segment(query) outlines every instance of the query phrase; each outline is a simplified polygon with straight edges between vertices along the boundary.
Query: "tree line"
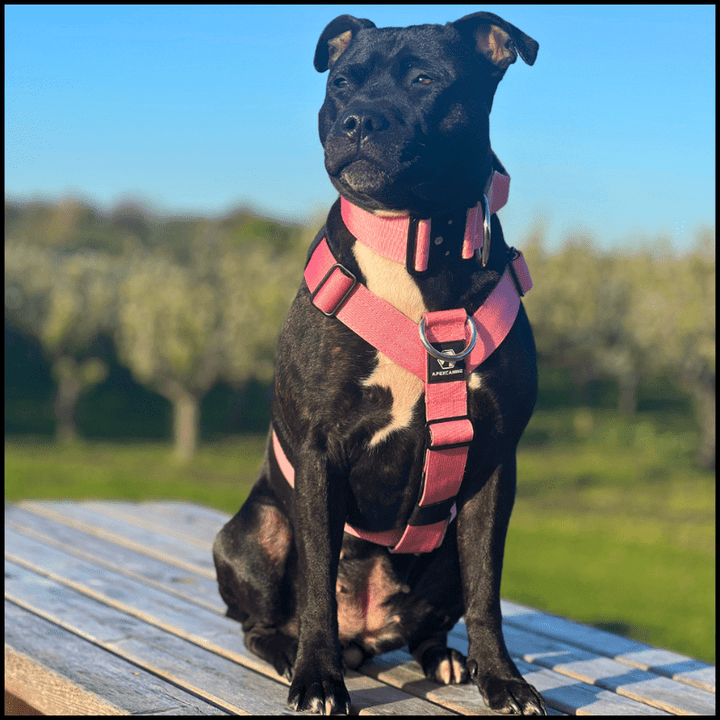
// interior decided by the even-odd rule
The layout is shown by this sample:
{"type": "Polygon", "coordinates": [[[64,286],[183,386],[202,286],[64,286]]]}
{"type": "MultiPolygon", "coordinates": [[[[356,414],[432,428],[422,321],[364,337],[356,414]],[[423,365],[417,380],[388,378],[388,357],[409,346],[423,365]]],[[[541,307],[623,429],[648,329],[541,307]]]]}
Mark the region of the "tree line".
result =
{"type": "MultiPolygon", "coordinates": [[[[118,357],[138,381],[168,399],[173,406],[175,454],[184,460],[192,455],[197,445],[200,401],[217,381],[240,387],[252,379],[267,381],[272,377],[275,348],[282,321],[299,284],[307,249],[323,218],[305,227],[275,222],[242,209],[219,218],[158,217],[140,203],[124,202],[105,214],[80,200],[66,199],[60,202],[5,203],[5,322],[37,339],[50,362],[57,389],[54,404],[58,437],[75,437],[74,409],[81,394],[104,380],[108,366],[95,350],[98,336],[111,337],[118,357]]],[[[619,383],[619,411],[634,412],[639,379],[645,375],[676,377],[679,385],[691,396],[701,433],[697,462],[708,468],[715,464],[715,293],[714,230],[701,230],[691,251],[681,254],[648,246],[611,253],[599,251],[589,238],[570,237],[560,251],[548,252],[538,229],[520,243],[536,285],[524,300],[533,327],[541,362],[568,368],[580,382],[611,374],[619,383]]]]}

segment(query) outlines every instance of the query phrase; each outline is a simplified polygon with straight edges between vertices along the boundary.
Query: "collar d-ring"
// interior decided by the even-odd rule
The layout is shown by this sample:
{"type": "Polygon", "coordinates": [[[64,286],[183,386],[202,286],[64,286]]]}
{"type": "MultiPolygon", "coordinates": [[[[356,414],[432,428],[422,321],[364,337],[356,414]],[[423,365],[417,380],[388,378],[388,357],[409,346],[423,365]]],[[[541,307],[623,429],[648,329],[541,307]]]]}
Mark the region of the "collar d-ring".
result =
{"type": "Polygon", "coordinates": [[[482,267],[486,266],[489,259],[491,240],[490,217],[490,208],[487,195],[483,194],[482,198],[483,212],[483,242],[482,249],[477,251],[478,260],[479,260],[482,267]]]}

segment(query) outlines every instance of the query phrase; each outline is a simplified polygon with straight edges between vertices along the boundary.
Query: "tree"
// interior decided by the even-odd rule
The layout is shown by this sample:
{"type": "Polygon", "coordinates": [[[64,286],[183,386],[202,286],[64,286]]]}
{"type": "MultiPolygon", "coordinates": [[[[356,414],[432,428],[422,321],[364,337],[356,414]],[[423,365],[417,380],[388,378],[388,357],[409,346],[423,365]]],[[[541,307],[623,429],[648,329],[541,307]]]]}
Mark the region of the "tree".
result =
{"type": "Polygon", "coordinates": [[[137,380],[150,385],[173,404],[175,456],[184,461],[192,456],[197,444],[200,399],[220,379],[233,384],[242,384],[252,378],[267,380],[272,376],[274,349],[282,318],[289,302],[282,278],[284,271],[283,260],[274,255],[271,248],[257,243],[241,250],[234,247],[210,225],[205,225],[190,246],[190,262],[183,264],[163,252],[135,253],[128,264],[120,291],[119,323],[116,338],[120,355],[131,369],[137,380]]]}
{"type": "Polygon", "coordinates": [[[708,229],[702,233],[698,248],[682,257],[654,259],[647,253],[637,254],[627,266],[633,268],[636,281],[627,324],[644,353],[647,366],[656,371],[672,372],[692,398],[701,435],[696,461],[703,467],[711,469],[715,466],[716,419],[715,390],[715,281],[714,238],[708,229]]]}
{"type": "Polygon", "coordinates": [[[620,389],[619,410],[628,412],[635,411],[637,381],[642,374],[673,374],[692,398],[701,435],[697,458],[702,467],[715,467],[715,284],[714,239],[708,229],[703,233],[698,248],[680,257],[648,250],[619,254],[600,254],[590,241],[576,238],[568,242],[560,253],[549,255],[543,248],[541,235],[536,233],[527,244],[525,254],[536,285],[524,300],[533,323],[538,350],[544,358],[562,362],[576,369],[586,367],[588,375],[608,373],[618,378],[620,389]]]}
{"type": "Polygon", "coordinates": [[[636,386],[642,370],[640,353],[625,323],[631,289],[624,276],[620,276],[614,271],[619,259],[612,255],[599,253],[589,238],[577,237],[569,240],[561,252],[550,255],[543,248],[541,235],[536,232],[531,238],[525,254],[536,285],[524,301],[533,322],[538,350],[543,358],[575,368],[575,373],[587,379],[606,373],[617,378],[620,387],[619,410],[632,413],[636,407],[636,386]]]}
{"type": "Polygon", "coordinates": [[[71,441],[77,437],[74,415],[77,401],[83,392],[102,381],[107,373],[107,365],[90,352],[93,341],[112,328],[115,308],[115,264],[109,256],[86,252],[65,256],[53,251],[8,240],[5,247],[6,279],[5,314],[16,326],[29,332],[39,339],[44,351],[51,361],[57,388],[54,404],[58,440],[71,441]]]}

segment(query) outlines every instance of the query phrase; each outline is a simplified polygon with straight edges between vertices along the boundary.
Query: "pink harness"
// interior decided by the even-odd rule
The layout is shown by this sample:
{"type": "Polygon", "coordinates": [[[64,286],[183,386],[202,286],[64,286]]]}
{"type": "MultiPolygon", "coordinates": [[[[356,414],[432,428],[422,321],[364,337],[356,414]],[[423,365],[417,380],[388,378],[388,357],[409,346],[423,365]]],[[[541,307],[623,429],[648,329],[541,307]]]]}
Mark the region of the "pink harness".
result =
{"type": "MultiPolygon", "coordinates": [[[[483,305],[470,318],[463,308],[425,313],[418,325],[385,300],[371,292],[334,258],[324,238],[314,252],[305,269],[305,278],[313,302],[326,316],[335,317],[398,365],[413,373],[425,383],[427,443],[421,496],[404,529],[377,532],[358,530],[346,524],[345,531],[358,537],[390,547],[393,553],[427,553],[440,546],[448,526],[457,514],[455,499],[463,479],[469,446],[473,437],[473,428],[467,413],[467,376],[485,360],[503,341],[513,324],[520,305],[520,297],[533,286],[522,253],[515,251],[501,279],[483,305]]],[[[417,272],[426,271],[428,263],[431,221],[406,217],[384,218],[365,211],[341,198],[342,219],[356,239],[376,252],[417,272]]],[[[504,205],[508,198],[509,176],[494,172],[488,197],[468,211],[461,257],[469,259],[477,252],[486,264],[489,247],[489,217],[504,205]]],[[[294,470],[273,431],[273,451],[279,467],[290,484],[294,486],[294,470]]]]}

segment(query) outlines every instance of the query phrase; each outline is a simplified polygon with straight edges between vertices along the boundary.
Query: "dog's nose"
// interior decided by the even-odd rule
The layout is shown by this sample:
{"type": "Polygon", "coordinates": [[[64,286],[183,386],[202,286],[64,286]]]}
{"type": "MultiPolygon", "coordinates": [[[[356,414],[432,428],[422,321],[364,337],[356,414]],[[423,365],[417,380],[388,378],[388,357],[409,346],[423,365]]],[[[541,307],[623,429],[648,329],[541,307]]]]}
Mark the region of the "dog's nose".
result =
{"type": "Polygon", "coordinates": [[[384,131],[389,127],[389,123],[387,119],[383,114],[367,109],[349,111],[343,116],[341,124],[343,131],[348,139],[356,141],[375,133],[384,131]]]}

